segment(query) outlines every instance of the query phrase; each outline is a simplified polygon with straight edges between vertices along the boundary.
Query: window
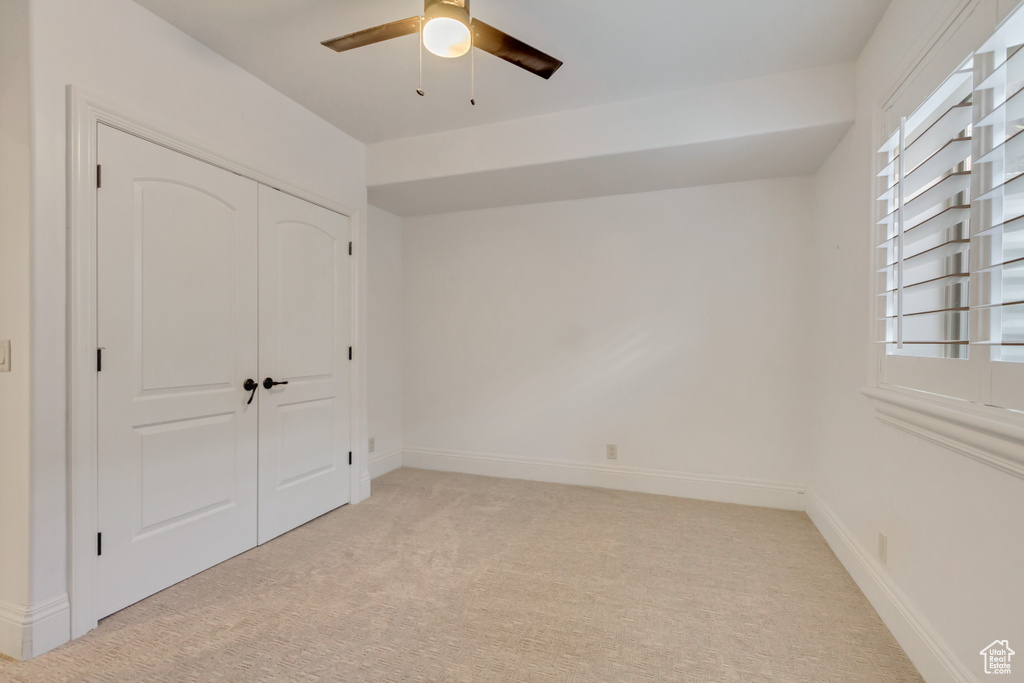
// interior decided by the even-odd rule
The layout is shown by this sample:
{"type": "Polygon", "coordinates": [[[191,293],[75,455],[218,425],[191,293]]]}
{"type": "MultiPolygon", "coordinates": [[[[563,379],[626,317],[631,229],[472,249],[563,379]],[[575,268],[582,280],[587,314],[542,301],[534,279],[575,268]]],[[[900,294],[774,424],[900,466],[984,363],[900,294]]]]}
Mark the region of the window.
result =
{"type": "Polygon", "coordinates": [[[1024,48],[1024,10],[1013,13],[979,50],[967,58],[913,113],[897,122],[879,151],[878,196],[878,261],[877,284],[879,327],[876,338],[883,343],[881,383],[929,392],[1015,410],[1024,410],[1024,48]]]}

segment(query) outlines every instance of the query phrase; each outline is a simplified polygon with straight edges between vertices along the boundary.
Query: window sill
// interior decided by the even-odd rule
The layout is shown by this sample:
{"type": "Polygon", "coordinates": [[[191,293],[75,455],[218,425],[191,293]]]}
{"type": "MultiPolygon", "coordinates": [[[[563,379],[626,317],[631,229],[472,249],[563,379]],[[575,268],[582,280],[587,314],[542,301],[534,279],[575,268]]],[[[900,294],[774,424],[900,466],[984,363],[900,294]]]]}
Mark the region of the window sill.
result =
{"type": "Polygon", "coordinates": [[[956,451],[966,456],[1004,472],[1024,479],[1024,414],[998,408],[977,405],[965,401],[934,396],[901,388],[884,386],[877,388],[863,388],[861,392],[870,398],[877,417],[885,423],[956,451]]]}

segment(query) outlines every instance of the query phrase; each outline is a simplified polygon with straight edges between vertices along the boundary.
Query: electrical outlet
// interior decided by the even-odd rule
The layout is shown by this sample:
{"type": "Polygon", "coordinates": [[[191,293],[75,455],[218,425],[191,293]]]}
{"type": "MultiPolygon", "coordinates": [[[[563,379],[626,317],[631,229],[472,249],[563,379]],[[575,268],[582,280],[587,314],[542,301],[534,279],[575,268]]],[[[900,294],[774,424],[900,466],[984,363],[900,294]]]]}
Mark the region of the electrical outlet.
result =
{"type": "Polygon", "coordinates": [[[607,459],[613,460],[617,459],[617,444],[607,444],[607,459]]]}
{"type": "Polygon", "coordinates": [[[879,533],[878,542],[878,556],[882,565],[887,565],[887,537],[884,533],[879,533]]]}
{"type": "Polygon", "coordinates": [[[0,340],[0,372],[11,372],[11,359],[10,340],[0,340]]]}
{"type": "Polygon", "coordinates": [[[375,450],[375,439],[374,437],[370,437],[368,441],[368,452],[372,454],[375,450]]]}

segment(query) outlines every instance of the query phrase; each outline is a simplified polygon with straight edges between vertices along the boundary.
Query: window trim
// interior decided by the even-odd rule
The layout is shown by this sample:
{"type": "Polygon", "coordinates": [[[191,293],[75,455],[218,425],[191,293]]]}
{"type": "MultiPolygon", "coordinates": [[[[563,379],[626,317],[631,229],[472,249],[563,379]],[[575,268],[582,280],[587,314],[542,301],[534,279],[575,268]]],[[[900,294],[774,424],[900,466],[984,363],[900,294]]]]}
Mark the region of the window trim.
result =
{"type": "Polygon", "coordinates": [[[864,388],[860,391],[870,399],[877,418],[887,424],[953,450],[1005,473],[1024,479],[1024,416],[1011,410],[975,404],[965,400],[936,395],[891,385],[864,388]]]}

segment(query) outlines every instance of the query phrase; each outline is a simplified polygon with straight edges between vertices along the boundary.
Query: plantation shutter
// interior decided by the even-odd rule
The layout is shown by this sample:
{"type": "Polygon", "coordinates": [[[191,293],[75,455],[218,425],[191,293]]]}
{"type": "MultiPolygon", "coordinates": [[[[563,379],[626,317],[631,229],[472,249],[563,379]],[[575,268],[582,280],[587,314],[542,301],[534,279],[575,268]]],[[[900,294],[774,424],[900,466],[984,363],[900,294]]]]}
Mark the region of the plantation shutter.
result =
{"type": "Polygon", "coordinates": [[[970,282],[969,269],[971,194],[972,120],[972,63],[969,59],[914,113],[903,121],[881,149],[884,167],[879,174],[883,191],[879,197],[885,217],[879,222],[882,254],[879,291],[885,302],[881,336],[890,354],[947,358],[967,358],[969,346],[970,282]]]}
{"type": "Polygon", "coordinates": [[[1024,361],[1024,50],[1020,49],[1024,38],[1024,26],[1014,26],[1011,20],[977,53],[979,80],[976,90],[979,106],[979,153],[977,174],[976,225],[972,247],[973,335],[975,343],[991,345],[993,349],[992,360],[1024,361]]]}

